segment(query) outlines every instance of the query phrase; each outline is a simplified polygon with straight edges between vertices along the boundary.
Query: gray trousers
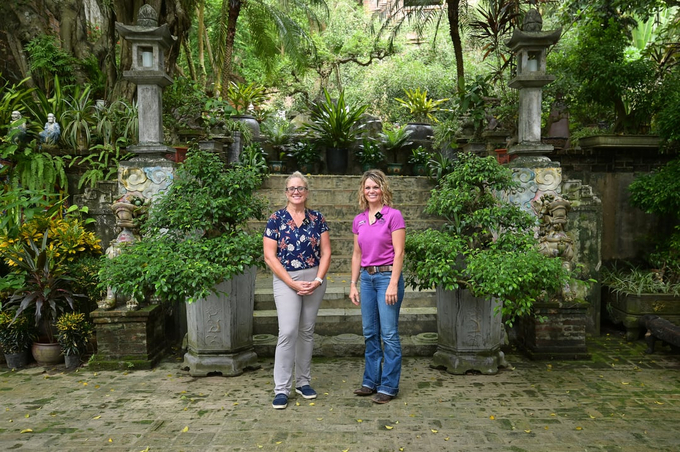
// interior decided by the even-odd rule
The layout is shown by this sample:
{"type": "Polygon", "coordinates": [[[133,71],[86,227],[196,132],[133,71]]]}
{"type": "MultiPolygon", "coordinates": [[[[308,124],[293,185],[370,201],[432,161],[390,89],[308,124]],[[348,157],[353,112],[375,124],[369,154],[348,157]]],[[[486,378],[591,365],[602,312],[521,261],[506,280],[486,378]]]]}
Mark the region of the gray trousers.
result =
{"type": "MultiPolygon", "coordinates": [[[[273,279],[273,291],[277,310],[279,330],[278,340],[275,355],[274,374],[275,394],[281,393],[289,395],[292,383],[293,369],[295,369],[295,388],[310,384],[311,380],[311,361],[313,349],[313,336],[317,314],[326,290],[326,281],[309,296],[300,296],[274,274],[273,279]]],[[[289,272],[293,280],[300,281],[312,281],[317,273],[317,267],[289,272]]]]}

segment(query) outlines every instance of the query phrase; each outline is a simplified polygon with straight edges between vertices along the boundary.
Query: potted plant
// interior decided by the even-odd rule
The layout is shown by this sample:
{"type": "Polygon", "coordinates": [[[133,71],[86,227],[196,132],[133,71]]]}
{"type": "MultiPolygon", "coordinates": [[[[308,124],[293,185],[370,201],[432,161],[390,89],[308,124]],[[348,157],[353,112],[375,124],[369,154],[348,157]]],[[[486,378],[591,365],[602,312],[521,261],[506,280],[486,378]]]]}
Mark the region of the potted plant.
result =
{"type": "Polygon", "coordinates": [[[441,216],[446,221],[441,229],[430,229],[409,234],[406,241],[405,275],[410,286],[422,289],[436,288],[437,298],[439,341],[438,348],[433,358],[433,367],[445,367],[449,373],[462,374],[472,369],[484,373],[496,373],[499,366],[507,366],[501,347],[503,337],[502,320],[511,325],[517,317],[530,314],[534,301],[540,297],[560,290],[568,276],[559,259],[551,259],[538,251],[532,229],[536,222],[536,217],[503,199],[500,194],[517,186],[512,177],[512,171],[499,165],[493,157],[479,157],[471,153],[459,153],[452,172],[444,176],[432,191],[425,213],[441,216]]]}
{"type": "Polygon", "coordinates": [[[432,122],[436,122],[435,113],[443,109],[440,106],[450,99],[446,98],[436,100],[428,98],[426,89],[421,91],[418,87],[415,90],[405,89],[406,98],[395,98],[396,101],[400,103],[402,107],[408,109],[414,120],[407,125],[412,134],[412,139],[425,140],[431,139],[433,135],[432,122]]]}
{"type": "Polygon", "coordinates": [[[405,147],[412,144],[411,138],[412,132],[406,125],[401,127],[384,124],[383,127],[383,131],[379,134],[380,140],[380,145],[385,153],[392,155],[392,161],[388,163],[388,174],[397,175],[404,173],[402,169],[403,165],[399,160],[399,151],[405,147]]]}
{"type": "Polygon", "coordinates": [[[407,162],[413,165],[413,174],[416,176],[428,176],[428,166],[427,166],[431,156],[429,152],[422,146],[418,146],[418,147],[412,150],[412,153],[407,162]]]}
{"type": "MultiPolygon", "coordinates": [[[[52,358],[59,362],[61,353],[58,343],[54,339],[53,327],[56,319],[62,312],[73,310],[75,299],[82,296],[73,294],[74,281],[67,271],[76,267],[77,262],[84,258],[101,255],[101,247],[99,240],[94,233],[86,229],[87,224],[95,220],[80,218],[88,210],[74,205],[64,210],[60,201],[46,210],[33,211],[29,204],[13,223],[12,227],[7,227],[0,231],[0,257],[11,273],[2,279],[14,278],[23,282],[9,298],[6,305],[18,315],[28,312],[34,315],[40,337],[33,347],[34,355],[48,349],[52,358]]],[[[49,358],[35,357],[40,364],[49,364],[49,358]]]]}
{"type": "Polygon", "coordinates": [[[54,339],[52,327],[58,315],[68,309],[73,310],[74,306],[73,294],[69,287],[71,278],[64,274],[63,269],[53,257],[48,246],[48,230],[45,230],[40,248],[29,236],[28,244],[21,244],[8,253],[8,261],[25,273],[24,286],[10,297],[6,304],[16,311],[15,317],[19,316],[24,312],[34,312],[36,325],[43,336],[32,346],[33,357],[41,365],[55,364],[61,361],[61,350],[58,343],[54,339]]]}
{"type": "Polygon", "coordinates": [[[255,117],[249,114],[250,109],[257,109],[267,98],[266,87],[254,82],[247,84],[238,82],[231,82],[227,90],[226,97],[233,108],[236,109],[236,115],[232,116],[233,119],[245,122],[251,129],[254,137],[259,137],[260,131],[260,127],[258,122],[255,117]]]}
{"type": "Polygon", "coordinates": [[[95,113],[94,102],[90,97],[90,86],[87,84],[83,90],[78,87],[73,95],[64,100],[65,109],[60,119],[63,125],[63,140],[69,144],[73,150],[83,153],[89,149],[91,138],[91,129],[95,127],[95,113]]]}
{"type": "Polygon", "coordinates": [[[92,325],[85,317],[83,313],[70,312],[62,314],[58,319],[56,323],[57,333],[57,342],[61,345],[65,360],[65,365],[67,369],[72,369],[77,367],[80,363],[80,357],[86,352],[88,343],[94,331],[92,325]]]}
{"type": "Polygon", "coordinates": [[[224,375],[238,375],[248,368],[257,366],[257,357],[253,351],[252,330],[255,266],[263,266],[261,234],[247,230],[247,221],[252,218],[263,219],[264,202],[253,195],[262,183],[263,175],[259,169],[247,164],[238,164],[228,169],[216,154],[192,149],[184,164],[176,170],[173,184],[152,203],[147,222],[142,228],[144,239],[123,247],[121,254],[114,259],[105,259],[100,270],[100,280],[115,291],[142,301],[154,297],[171,304],[187,302],[188,352],[185,356],[185,363],[192,375],[206,375],[212,372],[220,372],[224,375]],[[219,335],[210,333],[215,327],[220,331],[219,335]]]}
{"type": "Polygon", "coordinates": [[[319,149],[312,143],[299,141],[292,144],[289,149],[289,154],[296,162],[299,170],[304,174],[308,174],[314,172],[317,164],[320,160],[319,149]]]}
{"type": "Polygon", "coordinates": [[[324,89],[324,98],[322,102],[315,104],[310,115],[310,122],[304,124],[303,127],[313,141],[326,148],[326,163],[328,172],[332,174],[346,174],[348,164],[349,148],[360,134],[362,127],[357,125],[363,114],[367,110],[368,105],[349,106],[345,103],[344,92],[340,93],[337,102],[330,98],[330,94],[324,89]]]}
{"type": "Polygon", "coordinates": [[[2,348],[8,368],[13,369],[19,369],[27,365],[31,346],[36,337],[35,331],[29,318],[25,315],[17,315],[13,312],[7,311],[0,311],[0,348],[2,348]]]}
{"type": "Polygon", "coordinates": [[[362,139],[362,144],[356,152],[356,156],[361,165],[363,172],[373,169],[377,169],[385,159],[385,156],[381,148],[380,144],[373,139],[366,137],[362,139]]]}
{"type": "Polygon", "coordinates": [[[608,289],[607,310],[615,323],[621,323],[626,327],[628,339],[636,339],[639,335],[638,319],[646,314],[659,315],[676,323],[680,323],[680,259],[680,228],[677,224],[680,200],[680,159],[675,159],[653,172],[638,176],[629,186],[631,204],[647,213],[656,215],[660,218],[669,220],[675,226],[672,233],[658,234],[659,238],[655,248],[646,258],[642,264],[635,266],[618,265],[605,267],[603,271],[603,283],[608,289]]]}
{"type": "Polygon", "coordinates": [[[294,125],[288,121],[278,118],[273,118],[262,122],[261,129],[265,136],[265,141],[272,149],[274,155],[279,157],[278,160],[274,160],[270,161],[270,168],[273,173],[282,173],[284,166],[284,159],[288,156],[287,149],[294,135],[296,129],[294,125]]]}

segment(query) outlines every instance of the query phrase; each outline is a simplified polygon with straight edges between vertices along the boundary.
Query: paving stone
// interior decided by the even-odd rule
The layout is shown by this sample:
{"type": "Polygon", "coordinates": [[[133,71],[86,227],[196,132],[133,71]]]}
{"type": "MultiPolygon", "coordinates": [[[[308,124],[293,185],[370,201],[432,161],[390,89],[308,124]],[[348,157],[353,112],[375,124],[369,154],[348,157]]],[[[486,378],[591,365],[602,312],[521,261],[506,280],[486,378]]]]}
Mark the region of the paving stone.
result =
{"type": "Polygon", "coordinates": [[[361,357],[314,358],[312,384],[320,396],[315,400],[306,400],[292,393],[287,410],[271,409],[273,360],[269,356],[260,358],[261,369],[235,377],[191,377],[174,355],[165,357],[155,369],[93,372],[85,366],[68,373],[61,367],[45,369],[34,364],[20,371],[0,371],[0,450],[95,451],[348,451],[352,452],[413,451],[653,451],[680,451],[680,356],[665,348],[652,355],[644,355],[645,342],[627,342],[619,332],[590,340],[588,344],[592,361],[531,361],[510,349],[507,358],[514,366],[495,375],[454,375],[429,368],[430,357],[405,357],[399,397],[381,407],[351,393],[360,384],[364,361],[361,357]]]}

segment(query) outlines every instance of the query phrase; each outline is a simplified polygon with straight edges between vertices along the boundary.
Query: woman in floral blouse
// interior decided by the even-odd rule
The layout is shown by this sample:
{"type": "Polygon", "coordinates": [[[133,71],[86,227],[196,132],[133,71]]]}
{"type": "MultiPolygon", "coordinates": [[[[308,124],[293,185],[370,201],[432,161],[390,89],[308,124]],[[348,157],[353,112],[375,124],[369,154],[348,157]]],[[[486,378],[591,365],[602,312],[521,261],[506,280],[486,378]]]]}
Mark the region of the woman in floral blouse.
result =
{"type": "Polygon", "coordinates": [[[276,409],[286,409],[295,371],[295,391],[306,399],[314,399],[318,395],[311,387],[311,362],[313,347],[313,335],[318,311],[326,289],[325,276],[329,268],[331,255],[329,229],[322,214],[306,207],[308,192],[308,180],[299,172],[295,172],[287,178],[285,192],[287,203],[286,207],[273,213],[268,220],[263,238],[264,257],[266,263],[273,272],[273,291],[277,309],[279,330],[274,369],[275,396],[272,406],[276,409]]]}

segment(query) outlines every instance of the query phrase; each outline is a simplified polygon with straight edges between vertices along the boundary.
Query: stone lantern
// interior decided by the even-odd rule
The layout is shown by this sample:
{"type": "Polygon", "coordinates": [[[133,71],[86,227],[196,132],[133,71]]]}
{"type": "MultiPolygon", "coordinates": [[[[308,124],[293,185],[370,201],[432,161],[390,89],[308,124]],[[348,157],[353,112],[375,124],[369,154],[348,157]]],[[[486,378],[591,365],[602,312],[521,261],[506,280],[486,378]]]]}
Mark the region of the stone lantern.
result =
{"type": "Polygon", "coordinates": [[[529,161],[531,166],[542,163],[554,164],[544,155],[553,151],[553,146],[541,142],[541,115],[542,87],[554,81],[555,77],[546,73],[546,51],[548,47],[555,44],[559,40],[561,33],[561,29],[550,31],[542,31],[542,19],[540,13],[535,9],[530,9],[525,16],[523,30],[515,29],[511,38],[505,43],[517,56],[517,76],[509,82],[509,86],[519,90],[519,110],[518,141],[516,145],[510,147],[508,153],[520,157],[525,160],[524,167],[529,161]]]}
{"type": "Polygon", "coordinates": [[[137,85],[137,91],[139,126],[139,144],[128,148],[132,153],[141,154],[167,153],[169,148],[163,144],[162,109],[162,88],[171,84],[173,79],[166,73],[164,65],[165,52],[177,39],[170,34],[168,23],[158,27],[158,16],[154,8],[147,4],[140,8],[136,25],[126,25],[116,21],[116,30],[123,37],[132,43],[132,65],[130,70],[124,71],[123,76],[137,85]]]}

